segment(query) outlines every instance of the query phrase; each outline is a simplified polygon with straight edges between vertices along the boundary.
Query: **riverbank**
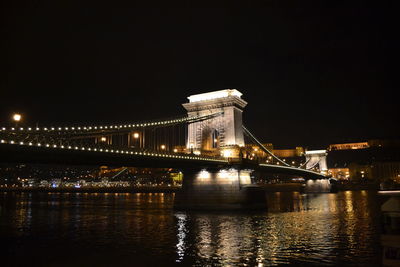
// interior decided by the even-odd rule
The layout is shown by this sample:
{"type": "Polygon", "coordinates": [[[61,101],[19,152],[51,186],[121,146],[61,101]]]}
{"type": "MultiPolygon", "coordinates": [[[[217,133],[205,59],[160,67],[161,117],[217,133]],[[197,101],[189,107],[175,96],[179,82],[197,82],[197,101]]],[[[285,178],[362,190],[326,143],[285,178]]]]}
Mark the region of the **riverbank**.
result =
{"type": "Polygon", "coordinates": [[[169,187],[164,187],[98,187],[90,188],[92,187],[82,188],[61,188],[39,187],[34,188],[30,187],[4,187],[0,188],[0,192],[41,192],[64,193],[173,193],[180,190],[181,186],[173,186],[169,187]]]}
{"type": "MultiPolygon", "coordinates": [[[[159,187],[161,186],[153,187],[101,187],[69,188],[61,187],[63,188],[40,187],[0,187],[0,192],[39,192],[70,193],[174,193],[181,190],[181,186],[171,186],[159,187]]],[[[267,192],[304,192],[304,184],[298,183],[284,183],[282,184],[260,184],[259,186],[267,192]]],[[[337,187],[337,191],[347,191],[370,190],[379,190],[379,187],[377,185],[369,184],[344,184],[346,185],[339,184],[337,187]]]]}

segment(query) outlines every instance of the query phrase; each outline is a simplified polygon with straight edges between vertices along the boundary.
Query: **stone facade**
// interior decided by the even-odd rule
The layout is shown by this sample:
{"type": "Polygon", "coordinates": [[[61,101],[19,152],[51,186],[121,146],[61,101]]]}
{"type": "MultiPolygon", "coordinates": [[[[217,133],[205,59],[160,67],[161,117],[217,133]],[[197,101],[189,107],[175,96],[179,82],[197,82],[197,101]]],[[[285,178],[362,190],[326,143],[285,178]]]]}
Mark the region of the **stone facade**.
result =
{"type": "Polygon", "coordinates": [[[234,89],[227,89],[208,93],[189,96],[189,103],[184,103],[183,106],[187,111],[189,116],[199,116],[221,113],[221,115],[208,120],[191,123],[188,128],[188,133],[187,148],[196,151],[208,151],[221,148],[227,146],[244,146],[244,139],[242,127],[242,112],[247,103],[239,96],[243,95],[238,91],[234,89]]]}
{"type": "Polygon", "coordinates": [[[192,172],[188,171],[184,172],[183,186],[182,190],[176,194],[175,204],[175,208],[182,209],[213,209],[224,210],[250,208],[266,208],[265,191],[256,186],[252,185],[250,175],[252,170],[223,169],[219,170],[204,170],[192,172]]]}

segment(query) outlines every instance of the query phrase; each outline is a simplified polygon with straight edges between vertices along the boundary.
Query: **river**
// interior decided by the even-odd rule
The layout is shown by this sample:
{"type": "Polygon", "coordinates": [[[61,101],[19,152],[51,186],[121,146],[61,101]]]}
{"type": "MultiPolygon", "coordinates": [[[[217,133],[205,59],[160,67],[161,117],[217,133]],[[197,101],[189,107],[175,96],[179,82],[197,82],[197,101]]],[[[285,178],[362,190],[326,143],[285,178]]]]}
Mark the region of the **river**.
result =
{"type": "Polygon", "coordinates": [[[381,262],[379,197],[372,191],[347,191],[333,194],[267,193],[268,211],[250,212],[183,212],[173,210],[174,193],[0,193],[0,235],[2,246],[1,266],[168,266],[172,265],[189,266],[242,266],[301,265],[379,266],[381,262]]]}

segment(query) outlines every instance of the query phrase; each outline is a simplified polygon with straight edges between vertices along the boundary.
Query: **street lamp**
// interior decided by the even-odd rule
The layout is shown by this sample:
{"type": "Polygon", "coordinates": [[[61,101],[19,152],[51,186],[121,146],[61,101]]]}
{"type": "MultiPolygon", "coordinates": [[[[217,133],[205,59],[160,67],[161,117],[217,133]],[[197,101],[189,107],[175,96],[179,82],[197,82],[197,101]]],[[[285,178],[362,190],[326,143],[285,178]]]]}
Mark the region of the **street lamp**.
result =
{"type": "MultiPolygon", "coordinates": [[[[132,136],[133,136],[134,145],[135,149],[137,147],[141,147],[141,141],[139,140],[140,136],[141,135],[137,132],[134,132],[132,136]],[[138,143],[139,141],[139,145],[138,143]]],[[[142,137],[144,138],[144,136],[142,137]]],[[[144,139],[142,140],[144,141],[144,139]]]]}
{"type": "Polygon", "coordinates": [[[165,145],[161,145],[161,149],[164,150],[165,150],[166,146],[165,145]]]}
{"type": "Polygon", "coordinates": [[[15,123],[16,128],[19,122],[20,122],[22,118],[21,114],[15,113],[14,113],[12,117],[12,118],[15,123]]]}

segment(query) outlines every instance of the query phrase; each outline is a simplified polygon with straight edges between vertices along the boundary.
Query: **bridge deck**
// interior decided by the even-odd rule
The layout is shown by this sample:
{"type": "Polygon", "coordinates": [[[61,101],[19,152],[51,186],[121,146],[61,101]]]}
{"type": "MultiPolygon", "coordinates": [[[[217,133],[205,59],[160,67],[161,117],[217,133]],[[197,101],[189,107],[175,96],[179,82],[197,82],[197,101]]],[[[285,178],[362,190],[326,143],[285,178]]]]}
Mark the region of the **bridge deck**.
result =
{"type": "Polygon", "coordinates": [[[294,167],[290,167],[277,165],[261,164],[250,161],[231,161],[224,159],[210,158],[192,155],[183,154],[169,154],[154,152],[144,152],[124,150],[106,150],[94,148],[65,147],[61,146],[57,147],[51,146],[35,146],[28,144],[3,144],[0,144],[0,162],[17,163],[43,163],[81,165],[113,165],[139,167],[160,168],[175,168],[179,169],[194,168],[198,169],[205,168],[227,168],[234,167],[252,169],[270,173],[296,175],[308,178],[328,178],[319,173],[294,167]]]}

